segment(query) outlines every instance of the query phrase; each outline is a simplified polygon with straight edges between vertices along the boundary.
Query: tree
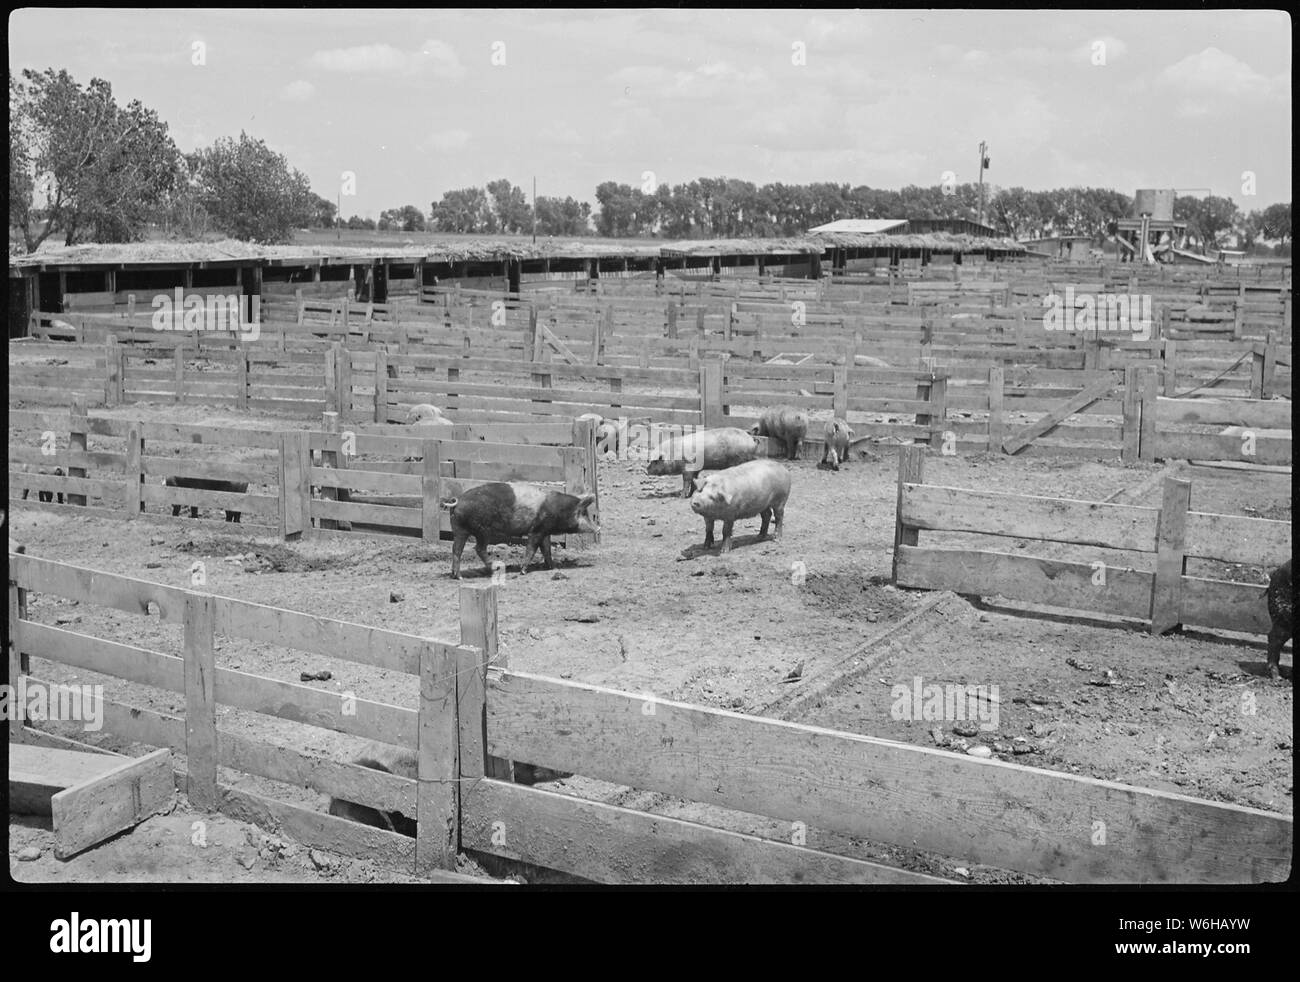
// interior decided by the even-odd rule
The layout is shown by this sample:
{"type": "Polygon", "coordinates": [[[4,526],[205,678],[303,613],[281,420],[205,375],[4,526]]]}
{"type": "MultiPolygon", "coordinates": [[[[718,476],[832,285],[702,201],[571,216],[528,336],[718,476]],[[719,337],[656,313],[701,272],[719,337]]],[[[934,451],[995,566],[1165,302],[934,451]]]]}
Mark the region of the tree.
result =
{"type": "Polygon", "coordinates": [[[588,202],[578,202],[570,196],[563,199],[543,196],[539,196],[536,202],[537,223],[538,234],[554,236],[579,236],[589,234],[591,207],[588,202]]]}
{"type": "Polygon", "coordinates": [[[376,230],[377,227],[376,220],[353,215],[348,220],[346,224],[347,228],[353,230],[376,230]]]}
{"type": "Polygon", "coordinates": [[[492,207],[500,231],[511,234],[516,234],[532,230],[532,208],[528,203],[523,191],[505,178],[488,183],[487,192],[491,199],[492,207]]]}
{"type": "Polygon", "coordinates": [[[335,204],[319,195],[313,194],[311,203],[312,213],[311,221],[308,227],[315,228],[331,228],[335,226],[337,214],[337,208],[335,204]]]}
{"type": "Polygon", "coordinates": [[[604,182],[596,188],[596,196],[600,209],[596,219],[597,233],[602,236],[615,238],[628,236],[634,234],[631,230],[634,222],[634,207],[632,189],[629,185],[612,182],[604,182]]]}
{"type": "Polygon", "coordinates": [[[1260,237],[1267,240],[1276,240],[1284,244],[1290,243],[1292,236],[1291,202],[1273,204],[1264,209],[1261,216],[1260,229],[1260,237]]]}
{"type": "Polygon", "coordinates": [[[1218,248],[1218,235],[1233,228],[1237,222],[1238,214],[1237,206],[1228,198],[1209,195],[1203,198],[1177,196],[1174,202],[1174,219],[1187,222],[1189,233],[1201,242],[1204,247],[1218,248]]]}
{"type": "Polygon", "coordinates": [[[62,233],[68,246],[79,241],[129,241],[141,238],[147,224],[183,174],[180,154],[159,116],[135,99],[124,108],[116,105],[109,82],[94,77],[84,89],[66,71],[22,71],[23,84],[10,77],[10,227],[20,232],[28,252],[34,251],[51,233],[62,233]]]}
{"type": "Polygon", "coordinates": [[[284,243],[290,241],[294,229],[308,225],[317,211],[316,198],[305,175],[289,166],[285,158],[271,150],[262,140],[251,138],[242,130],[238,141],[228,137],[219,138],[212,146],[189,155],[187,160],[202,203],[216,228],[232,237],[265,243],[284,243]]]}
{"type": "Polygon", "coordinates": [[[407,232],[421,232],[426,230],[426,222],[424,214],[414,205],[407,205],[400,208],[389,209],[382,212],[376,227],[381,230],[397,230],[407,232]]]}
{"type": "Polygon", "coordinates": [[[480,188],[473,187],[444,192],[442,201],[433,203],[431,207],[431,222],[438,232],[463,234],[468,233],[491,233],[497,230],[496,218],[491,209],[485,192],[480,188]]]}

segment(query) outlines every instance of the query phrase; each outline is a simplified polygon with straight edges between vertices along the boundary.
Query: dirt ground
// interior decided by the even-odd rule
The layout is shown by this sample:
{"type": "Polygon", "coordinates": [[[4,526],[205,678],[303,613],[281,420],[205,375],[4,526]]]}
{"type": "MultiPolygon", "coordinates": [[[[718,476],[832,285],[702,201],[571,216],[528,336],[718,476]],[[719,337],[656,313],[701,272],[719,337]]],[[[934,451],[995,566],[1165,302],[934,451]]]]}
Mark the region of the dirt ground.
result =
{"type": "MultiPolygon", "coordinates": [[[[995,598],[978,601],[895,588],[889,584],[897,470],[896,449],[884,445],[835,474],[805,460],[792,463],[793,488],[780,541],[756,541],[757,519],[738,525],[734,551],[726,557],[702,550],[703,525],[680,496],[680,478],[648,478],[637,461],[600,464],[602,542],[592,550],[557,550],[557,570],[518,575],[523,549],[495,546],[490,554],[509,563],[498,601],[501,653],[515,669],[636,692],[958,751],[983,743],[998,757],[1035,766],[1291,814],[1293,792],[1291,655],[1283,655],[1283,682],[1266,679],[1264,639],[1193,631],[1153,638],[1132,622],[1032,609],[995,598]],[[994,732],[967,732],[961,724],[897,721],[890,712],[892,685],[922,682],[998,686],[999,721],[994,732]],[[882,644],[868,644],[911,615],[917,615],[882,644]]],[[[290,544],[184,520],[123,522],[17,508],[11,511],[11,533],[35,555],[186,587],[192,562],[204,560],[211,592],[454,641],[458,638],[457,583],[449,578],[450,542],[325,538],[290,544]]],[[[346,861],[324,873],[301,855],[247,869],[237,864],[241,828],[217,816],[206,820],[228,831],[231,857],[219,861],[186,846],[189,814],[151,822],[65,866],[47,857],[17,870],[16,849],[49,834],[11,821],[11,868],[21,877],[114,880],[135,876],[136,865],[121,862],[119,842],[140,837],[156,860],[147,879],[271,881],[324,876],[347,882],[401,878],[346,861]]],[[[1161,468],[1091,461],[929,454],[924,465],[927,483],[1093,500],[1135,487],[1161,468]]],[[[217,663],[296,683],[301,671],[330,670],[334,678],[316,685],[400,705],[416,706],[415,679],[269,645],[218,638],[217,663]]],[[[1291,475],[1191,467],[1192,509],[1291,520],[1291,475]]],[[[180,630],[151,620],[35,597],[30,617],[172,653],[180,650],[180,630]]],[[[309,750],[348,755],[361,745],[344,734],[223,710],[221,726],[309,750]]],[[[104,682],[108,696],[168,712],[183,712],[184,698],[34,660],[33,673],[55,681],[104,682]]],[[[854,853],[975,882],[1026,879],[889,848],[854,845],[854,853]]],[[[692,808],[574,777],[552,788],[690,817],[692,808]]],[[[195,407],[130,407],[124,415],[212,423],[246,421],[195,407]]],[[[222,781],[322,809],[322,796],[223,771],[222,781]]],[[[1258,584],[1267,581],[1262,567],[1239,567],[1215,574],[1258,584]]],[[[1030,544],[1002,538],[995,549],[1028,548],[1030,544]]],[[[1157,482],[1139,504],[1159,506],[1157,482]]],[[[470,582],[481,575],[466,550],[470,582]]],[[[763,819],[742,826],[763,834],[763,819]]]]}

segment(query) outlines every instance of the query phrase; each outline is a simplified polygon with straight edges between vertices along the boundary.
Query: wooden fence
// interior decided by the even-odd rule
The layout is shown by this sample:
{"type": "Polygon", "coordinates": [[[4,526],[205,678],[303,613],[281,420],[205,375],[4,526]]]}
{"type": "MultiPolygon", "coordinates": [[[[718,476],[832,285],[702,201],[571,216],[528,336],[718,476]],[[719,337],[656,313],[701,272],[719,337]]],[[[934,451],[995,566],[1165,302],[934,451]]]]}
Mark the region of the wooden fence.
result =
{"type": "Polygon", "coordinates": [[[923,455],[915,448],[900,449],[893,577],[895,585],[989,596],[1146,620],[1156,634],[1182,624],[1267,635],[1270,625],[1262,585],[1231,582],[1187,573],[1188,561],[1272,567],[1291,557],[1291,523],[1190,511],[1190,482],[1167,479],[1160,509],[929,485],[923,481],[923,455]],[[1000,552],[981,547],[961,548],[927,546],[919,543],[920,530],[1032,540],[1038,552],[1000,552]],[[1070,560],[1040,554],[1058,547],[1073,547],[1070,560]]]}
{"type": "MultiPolygon", "coordinates": [[[[430,540],[450,536],[449,514],[438,503],[485,482],[514,480],[559,485],[568,493],[598,495],[594,430],[590,421],[572,420],[559,424],[463,424],[447,428],[371,427],[369,432],[340,431],[337,416],[327,415],[325,431],[279,431],[250,428],[172,424],[90,416],[84,410],[68,415],[11,409],[9,455],[10,503],[63,513],[134,520],[155,505],[162,510],[150,518],[200,523],[212,529],[294,537],[324,533],[411,535],[430,540]],[[165,487],[167,476],[249,483],[247,493],[165,487]],[[186,511],[191,507],[240,513],[239,525],[166,515],[168,506],[186,511]]],[[[577,549],[599,539],[596,534],[557,537],[577,549]]]]}
{"type": "MultiPolygon", "coordinates": [[[[304,843],[442,879],[461,848],[525,862],[605,883],[942,883],[943,879],[813,848],[509,782],[513,760],[784,821],[822,830],[1073,883],[1228,883],[1281,881],[1290,874],[1293,822],[1288,816],[859,735],[718,710],[509,670],[498,648],[496,588],[460,588],[460,641],[413,636],[11,553],[9,678],[18,680],[34,656],[184,696],[184,714],[177,715],[116,698],[101,699],[106,730],[117,739],[174,750],[177,783],[194,805],[283,830],[304,843]],[[214,654],[215,634],[305,651],[419,677],[418,709],[357,698],[347,714],[337,693],[220,666],[214,654]],[[408,749],[417,756],[417,780],[374,771],[233,730],[229,710],[279,718],[270,724],[319,727],[408,749]],[[181,655],[39,623],[28,615],[29,591],[147,618],[155,604],[162,623],[184,627],[181,655]],[[415,817],[415,838],[357,824],[221,782],[218,766],[415,817]],[[1106,847],[1095,848],[1091,825],[1098,814],[1111,816],[1106,847]]],[[[94,751],[80,741],[29,726],[16,714],[10,739],[94,751]]],[[[128,618],[115,617],[116,631],[131,630],[128,618]]]]}

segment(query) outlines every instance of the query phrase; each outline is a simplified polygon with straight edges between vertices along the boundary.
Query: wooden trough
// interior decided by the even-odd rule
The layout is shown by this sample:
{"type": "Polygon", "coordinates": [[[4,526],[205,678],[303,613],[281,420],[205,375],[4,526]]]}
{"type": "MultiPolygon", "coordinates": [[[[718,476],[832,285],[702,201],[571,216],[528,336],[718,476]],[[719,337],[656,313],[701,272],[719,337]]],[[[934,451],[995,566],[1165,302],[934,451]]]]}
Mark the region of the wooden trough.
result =
{"type": "Polygon", "coordinates": [[[55,857],[65,860],[169,808],[175,792],[170,749],[160,749],[137,759],[108,753],[92,753],[19,743],[9,743],[9,783],[10,813],[51,815],[55,839],[55,857]]]}

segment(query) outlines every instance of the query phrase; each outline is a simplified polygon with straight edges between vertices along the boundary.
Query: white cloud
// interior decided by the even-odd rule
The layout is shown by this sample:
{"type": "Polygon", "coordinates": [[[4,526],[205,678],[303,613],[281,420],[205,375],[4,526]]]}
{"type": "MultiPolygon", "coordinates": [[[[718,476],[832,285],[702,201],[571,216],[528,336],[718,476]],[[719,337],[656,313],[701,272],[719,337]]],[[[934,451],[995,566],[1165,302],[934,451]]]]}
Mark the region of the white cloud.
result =
{"type": "Polygon", "coordinates": [[[726,61],[707,61],[694,69],[676,71],[657,65],[634,65],[620,69],[609,76],[609,81],[623,90],[623,94],[634,99],[652,98],[663,99],[708,99],[716,97],[733,98],[738,90],[737,86],[750,86],[766,82],[768,74],[759,68],[739,68],[726,61]]]}
{"type": "Polygon", "coordinates": [[[408,52],[388,44],[374,44],[317,51],[308,59],[311,65],[322,70],[358,74],[412,75],[426,73],[442,78],[461,78],[466,71],[451,45],[436,39],[428,39],[417,50],[408,52]]]}
{"type": "Polygon", "coordinates": [[[1162,84],[1182,90],[1189,95],[1199,95],[1260,98],[1271,96],[1277,90],[1278,80],[1266,77],[1235,57],[1215,47],[1208,47],[1198,53],[1188,56],[1163,70],[1156,79],[1162,84]]]}
{"type": "Polygon", "coordinates": [[[433,133],[422,143],[421,148],[427,150],[434,150],[446,152],[460,150],[466,147],[470,141],[470,133],[462,129],[448,129],[433,133]]]}
{"type": "Polygon", "coordinates": [[[295,102],[304,102],[310,100],[314,94],[315,88],[310,82],[300,79],[287,84],[281,91],[281,98],[286,101],[295,102]]]}

